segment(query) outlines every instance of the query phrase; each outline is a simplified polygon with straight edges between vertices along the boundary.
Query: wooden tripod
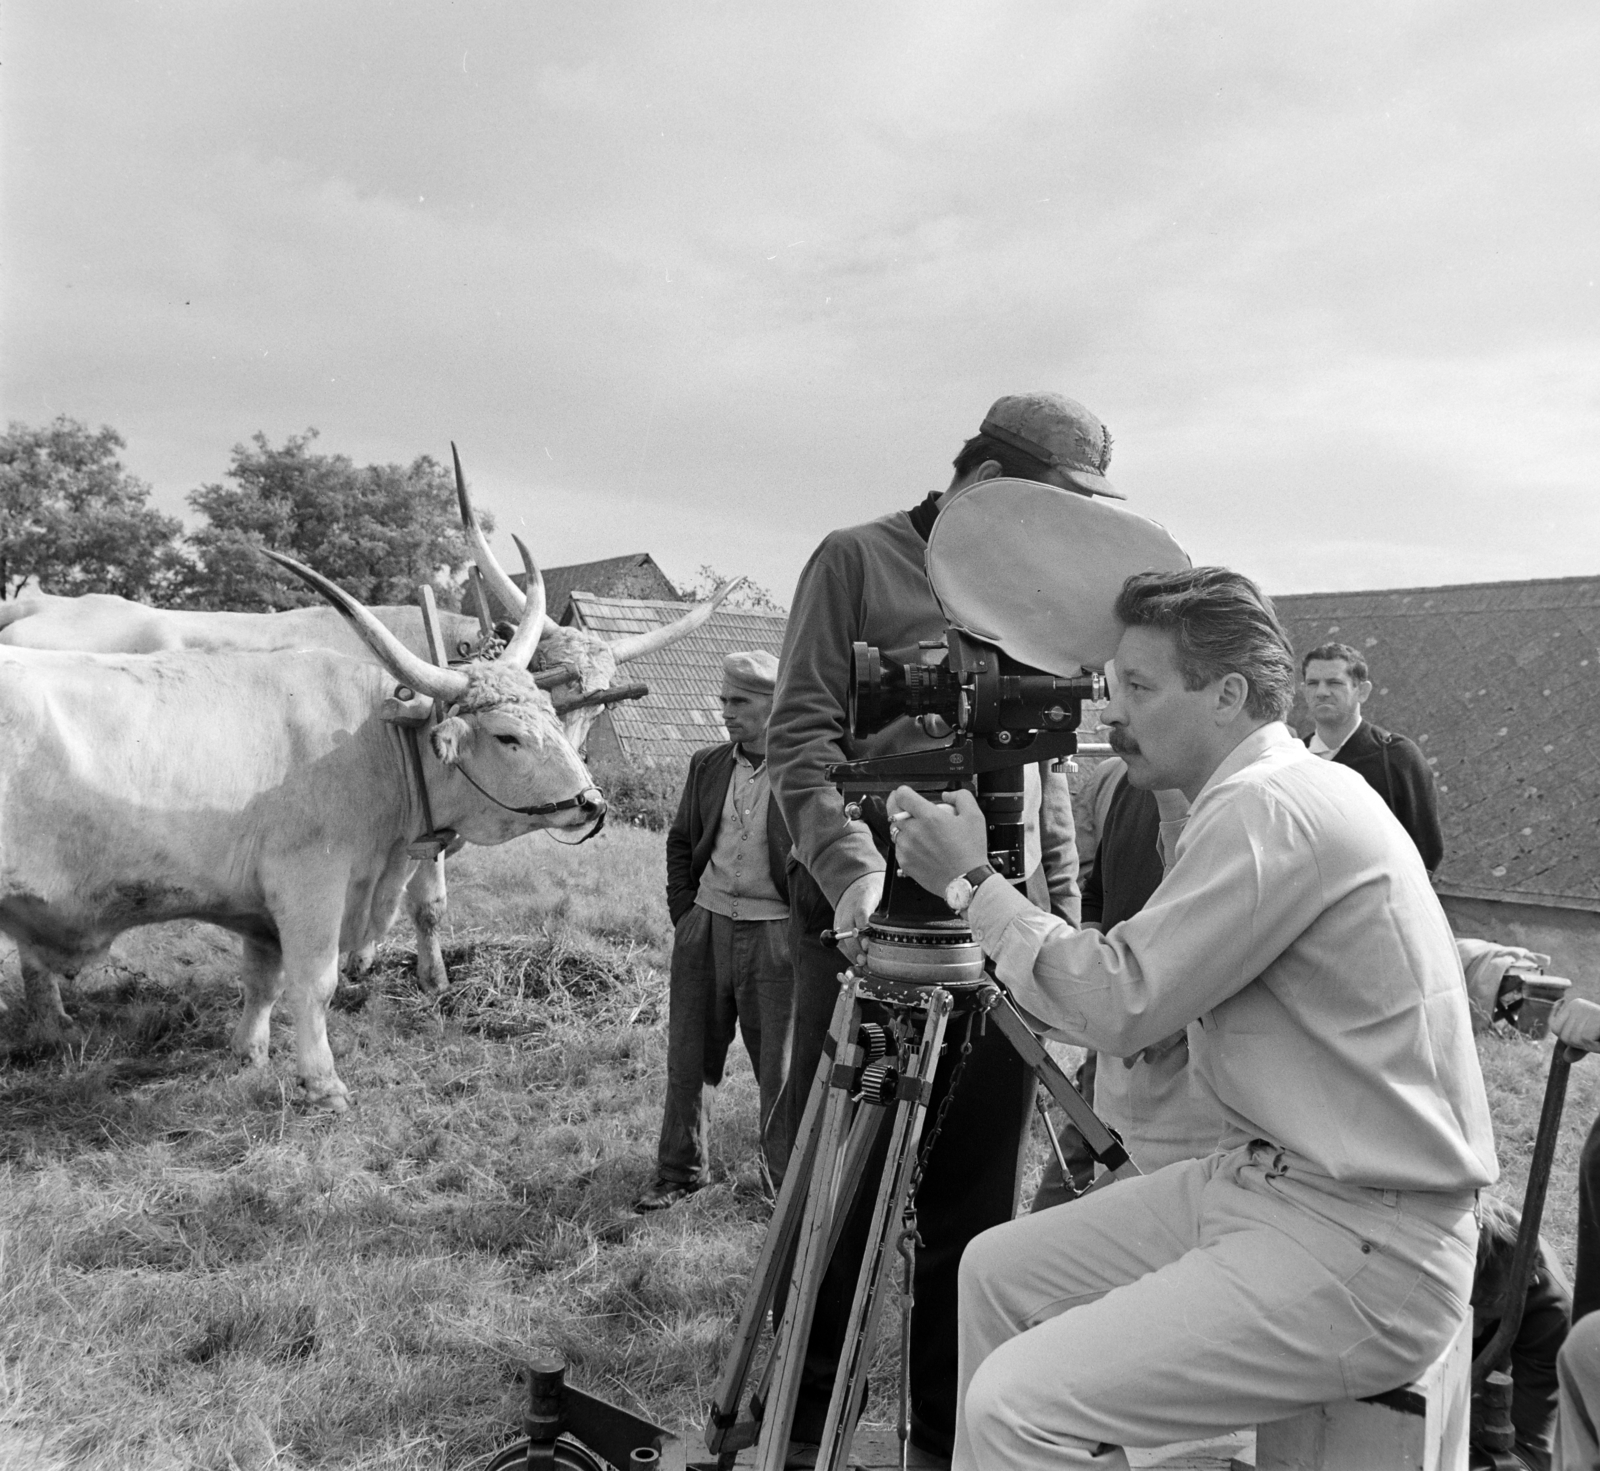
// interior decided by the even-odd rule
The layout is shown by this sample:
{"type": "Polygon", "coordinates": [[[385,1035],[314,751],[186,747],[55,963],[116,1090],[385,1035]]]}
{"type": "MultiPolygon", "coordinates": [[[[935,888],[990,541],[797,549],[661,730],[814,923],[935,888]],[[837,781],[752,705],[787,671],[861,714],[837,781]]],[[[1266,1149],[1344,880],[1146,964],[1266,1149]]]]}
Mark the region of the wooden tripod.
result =
{"type": "MultiPolygon", "coordinates": [[[[757,1445],[756,1471],[783,1471],[808,1339],[823,1277],[866,1179],[869,1161],[885,1129],[889,1131],[888,1161],[878,1181],[868,1241],[855,1289],[816,1464],[819,1471],[838,1471],[846,1464],[866,1385],[866,1375],[896,1254],[907,1250],[901,1231],[920,1175],[919,1147],[935,1071],[956,1004],[978,1024],[995,1023],[1078,1129],[1105,1172],[1089,1189],[1138,1171],[1116,1134],[1100,1120],[1042,1045],[1009,998],[992,982],[956,990],[845,972],[823,1053],[779,1197],[706,1422],[706,1445],[726,1471],[740,1449],[757,1445]],[[765,1320],[792,1259],[794,1270],[773,1345],[742,1419],[738,1409],[753,1367],[765,1320]],[[866,1021],[868,1004],[887,1019],[866,1021]]],[[[901,1465],[905,1464],[908,1427],[901,1416],[901,1465]]]]}

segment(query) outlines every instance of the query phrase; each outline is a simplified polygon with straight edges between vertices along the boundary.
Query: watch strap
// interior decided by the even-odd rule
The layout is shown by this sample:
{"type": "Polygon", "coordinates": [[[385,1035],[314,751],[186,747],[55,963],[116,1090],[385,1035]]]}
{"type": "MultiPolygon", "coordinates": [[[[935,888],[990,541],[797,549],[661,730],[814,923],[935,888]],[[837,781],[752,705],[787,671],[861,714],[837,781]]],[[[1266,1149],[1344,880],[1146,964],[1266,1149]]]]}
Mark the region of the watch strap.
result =
{"type": "Polygon", "coordinates": [[[989,863],[985,862],[967,871],[963,876],[972,887],[974,892],[990,877],[995,875],[997,871],[989,863]]]}

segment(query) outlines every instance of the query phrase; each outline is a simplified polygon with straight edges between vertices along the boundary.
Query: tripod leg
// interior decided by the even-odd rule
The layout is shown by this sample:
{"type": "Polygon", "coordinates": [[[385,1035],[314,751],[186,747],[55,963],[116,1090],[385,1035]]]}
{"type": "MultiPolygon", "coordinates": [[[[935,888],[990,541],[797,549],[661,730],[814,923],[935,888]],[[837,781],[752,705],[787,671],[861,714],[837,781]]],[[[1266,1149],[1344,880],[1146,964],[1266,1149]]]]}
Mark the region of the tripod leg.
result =
{"type": "Polygon", "coordinates": [[[1064,1185],[1069,1191],[1074,1189],[1073,1179],[1070,1166],[1065,1156],[1058,1132],[1050,1115],[1045,1093],[1035,1093],[1034,1105],[1044,1126],[1055,1160],[1061,1172],[1064,1185]]]}
{"type": "Polygon", "coordinates": [[[1098,1188],[1103,1181],[1141,1174],[1118,1137],[1105,1125],[1049,1054],[1009,997],[997,988],[988,1015],[1010,1042],[1023,1060],[1035,1073],[1081,1134],[1095,1159],[1108,1170],[1108,1174],[1088,1188],[1098,1188]]]}
{"type": "MultiPolygon", "coordinates": [[[[890,1110],[880,1105],[863,1102],[857,1108],[845,1149],[845,1161],[840,1177],[826,1252],[822,1259],[825,1264],[831,1262],[850,1220],[856,1199],[862,1187],[867,1167],[882,1132],[891,1119],[890,1110]]],[[[778,1354],[769,1357],[752,1399],[752,1405],[766,1406],[770,1394],[772,1381],[778,1366],[778,1354]]],[[[754,1412],[759,1419],[763,1412],[758,1409],[754,1412]]]]}
{"type": "MultiPolygon", "coordinates": [[[[731,1351],[724,1365],[713,1400],[708,1407],[705,1440],[709,1451],[721,1455],[737,1421],[739,1403],[758,1344],[765,1316],[775,1294],[778,1277],[787,1264],[800,1226],[817,1155],[840,1037],[854,1035],[859,1008],[852,988],[841,988],[830,1027],[829,1040],[810,1091],[793,1154],[742,1308],[731,1351]]],[[[735,1443],[725,1448],[735,1452],[751,1440],[734,1437],[735,1443]]],[[[758,1397],[765,1401],[765,1380],[758,1397]]]]}
{"type": "Polygon", "coordinates": [[[860,1014],[857,980],[847,980],[835,1016],[837,1053],[831,1069],[826,1061],[819,1069],[819,1083],[826,1075],[828,1086],[808,1187],[792,1284],[773,1352],[778,1367],[774,1387],[765,1404],[756,1463],[758,1471],[782,1471],[799,1392],[805,1349],[827,1259],[847,1131],[854,1113],[848,1089],[841,1081],[858,1071],[865,1054],[857,1039],[860,1014]]]}
{"type": "Polygon", "coordinates": [[[917,1145],[952,1003],[950,992],[937,988],[930,993],[922,1037],[913,1066],[901,1076],[888,1163],[878,1189],[869,1238],[847,1324],[845,1352],[836,1375],[817,1463],[818,1471],[840,1471],[847,1458],[865,1391],[865,1372],[882,1312],[884,1287],[901,1221],[914,1186],[917,1145]]]}

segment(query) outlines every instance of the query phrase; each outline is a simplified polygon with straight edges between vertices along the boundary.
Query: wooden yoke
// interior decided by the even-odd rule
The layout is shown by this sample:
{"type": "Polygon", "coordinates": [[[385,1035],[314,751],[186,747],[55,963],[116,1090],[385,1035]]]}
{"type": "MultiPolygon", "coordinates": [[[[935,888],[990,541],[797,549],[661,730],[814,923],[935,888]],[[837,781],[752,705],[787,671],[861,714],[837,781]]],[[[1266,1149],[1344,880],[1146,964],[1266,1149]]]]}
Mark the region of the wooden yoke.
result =
{"type": "MultiPolygon", "coordinates": [[[[457,834],[452,830],[435,828],[418,744],[419,732],[426,726],[445,717],[445,703],[401,685],[383,701],[380,718],[402,728],[402,736],[417,787],[424,820],[424,832],[408,846],[408,856],[421,860],[436,860],[456,842],[457,834]]],[[[429,658],[436,666],[449,667],[432,587],[422,585],[418,594],[429,658]]]]}

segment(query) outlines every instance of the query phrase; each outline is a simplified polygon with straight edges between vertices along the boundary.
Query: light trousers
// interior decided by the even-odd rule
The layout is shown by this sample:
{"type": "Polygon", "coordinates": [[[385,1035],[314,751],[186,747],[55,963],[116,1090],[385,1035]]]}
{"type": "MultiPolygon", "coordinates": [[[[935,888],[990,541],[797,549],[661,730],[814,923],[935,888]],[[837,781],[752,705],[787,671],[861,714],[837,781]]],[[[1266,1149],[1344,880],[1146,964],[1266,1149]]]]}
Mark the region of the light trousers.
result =
{"type": "Polygon", "coordinates": [[[1011,1471],[1078,1466],[1125,1469],[1122,1446],[1153,1447],[1284,1417],[1310,1404],[1383,1392],[1413,1380],[1441,1353],[1467,1313],[1477,1237],[1473,1193],[1394,1192],[1339,1185],[1273,1146],[1257,1142],[1200,1160],[1187,1160],[985,1232],[971,1243],[961,1263],[959,1393],[954,1471],[1011,1471]]]}
{"type": "Polygon", "coordinates": [[[1600,1313],[1593,1313],[1574,1324],[1558,1354],[1559,1404],[1553,1464],[1557,1471],[1593,1471],[1600,1466],[1600,1433],[1596,1426],[1600,1416],[1600,1313]]]}

